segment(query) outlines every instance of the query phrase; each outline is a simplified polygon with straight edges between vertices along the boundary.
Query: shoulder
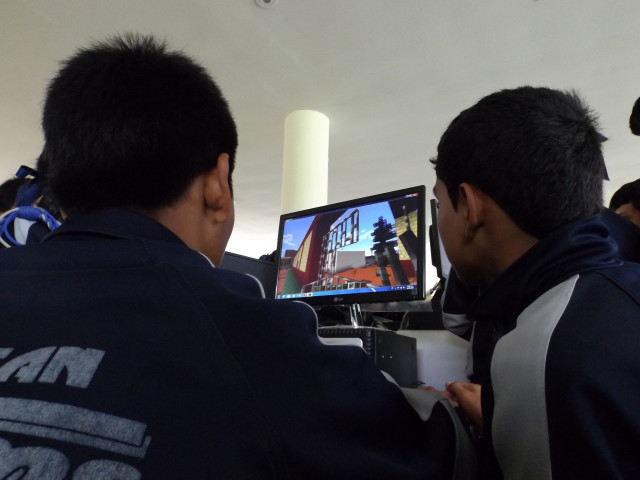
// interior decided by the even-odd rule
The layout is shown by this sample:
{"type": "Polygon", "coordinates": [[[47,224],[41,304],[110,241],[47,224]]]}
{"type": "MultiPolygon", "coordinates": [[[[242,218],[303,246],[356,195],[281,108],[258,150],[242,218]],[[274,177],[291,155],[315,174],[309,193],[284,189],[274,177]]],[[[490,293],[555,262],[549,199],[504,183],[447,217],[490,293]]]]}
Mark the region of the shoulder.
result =
{"type": "MultiPolygon", "coordinates": [[[[523,312],[518,321],[518,326],[528,318],[537,317],[551,324],[549,334],[553,333],[554,337],[564,332],[575,340],[590,335],[601,338],[608,335],[618,336],[621,328],[629,321],[634,324],[626,327],[640,329],[640,322],[636,322],[640,315],[640,264],[623,263],[617,266],[589,271],[576,275],[548,290],[523,312]]],[[[536,329],[541,328],[538,322],[536,329]]]]}
{"type": "Polygon", "coordinates": [[[579,275],[570,293],[570,297],[563,316],[567,319],[579,318],[579,328],[584,328],[591,323],[595,323],[594,328],[601,328],[605,325],[611,325],[622,322],[626,319],[635,319],[640,318],[640,264],[626,262],[618,266],[590,271],[579,275]]]}
{"type": "Polygon", "coordinates": [[[540,366],[545,365],[547,370],[567,369],[569,374],[577,372],[584,367],[584,362],[599,358],[609,364],[611,359],[618,358],[624,363],[624,357],[637,348],[637,340],[640,336],[640,304],[638,297],[640,290],[640,265],[624,264],[617,267],[592,271],[573,276],[548,290],[539,297],[520,314],[517,320],[517,327],[499,340],[494,353],[493,364],[502,363],[512,368],[517,363],[534,362],[540,366]],[[527,345],[526,351],[521,350],[523,345],[527,345]]]}
{"type": "Polygon", "coordinates": [[[315,311],[307,304],[282,300],[266,299],[263,286],[257,278],[247,274],[216,267],[202,254],[186,248],[176,249],[171,253],[165,252],[164,259],[169,265],[211,310],[220,311],[227,308],[241,316],[252,316],[251,311],[259,311],[259,316],[262,320],[271,317],[276,322],[291,316],[312,318],[315,327],[317,322],[315,311]]]}
{"type": "Polygon", "coordinates": [[[558,386],[572,383],[579,378],[584,382],[592,381],[602,386],[607,385],[616,372],[636,371],[640,375],[640,359],[637,354],[640,335],[640,302],[638,297],[640,290],[640,265],[625,264],[618,267],[604,269],[582,274],[577,278],[556,325],[550,334],[546,357],[546,370],[549,381],[555,381],[558,386]]]}
{"type": "Polygon", "coordinates": [[[553,315],[556,321],[563,320],[577,316],[583,319],[579,324],[584,325],[586,319],[594,318],[601,319],[615,312],[619,314],[630,314],[636,316],[640,314],[640,264],[624,262],[614,267],[597,269],[577,274],[546,291],[523,312],[518,321],[519,326],[523,318],[527,318],[533,315],[539,315],[539,312],[553,310],[553,315]]]}
{"type": "Polygon", "coordinates": [[[640,264],[631,262],[626,262],[621,266],[614,268],[600,270],[596,272],[610,281],[614,287],[634,298],[636,302],[640,304],[640,264]]]}
{"type": "Polygon", "coordinates": [[[260,299],[264,298],[264,289],[260,282],[253,276],[233,271],[215,267],[207,257],[200,253],[181,246],[182,248],[173,248],[171,252],[164,252],[157,260],[168,264],[196,290],[201,290],[206,294],[213,295],[216,290],[223,289],[224,291],[260,299]]]}

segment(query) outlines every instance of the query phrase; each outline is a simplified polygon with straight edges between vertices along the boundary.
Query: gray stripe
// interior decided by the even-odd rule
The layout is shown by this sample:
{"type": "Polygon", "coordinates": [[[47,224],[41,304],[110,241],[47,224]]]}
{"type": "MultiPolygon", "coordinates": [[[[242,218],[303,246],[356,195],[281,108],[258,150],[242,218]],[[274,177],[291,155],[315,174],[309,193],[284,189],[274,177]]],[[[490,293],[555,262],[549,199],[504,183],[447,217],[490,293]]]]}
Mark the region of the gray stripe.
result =
{"type": "Polygon", "coordinates": [[[151,438],[145,437],[146,425],[136,421],[72,406],[35,400],[15,398],[0,398],[0,430],[4,431],[54,439],[93,447],[130,456],[144,458],[151,438]]]}
{"type": "Polygon", "coordinates": [[[465,335],[472,327],[472,321],[469,320],[465,314],[455,314],[442,311],[442,319],[443,325],[446,329],[459,336],[465,335]]]}
{"type": "Polygon", "coordinates": [[[550,338],[572,295],[578,276],[577,275],[544,293],[519,316],[516,328],[497,342],[492,360],[491,376],[495,399],[492,427],[494,449],[505,478],[512,480],[551,478],[551,466],[545,392],[545,372],[546,356],[550,338]]]}

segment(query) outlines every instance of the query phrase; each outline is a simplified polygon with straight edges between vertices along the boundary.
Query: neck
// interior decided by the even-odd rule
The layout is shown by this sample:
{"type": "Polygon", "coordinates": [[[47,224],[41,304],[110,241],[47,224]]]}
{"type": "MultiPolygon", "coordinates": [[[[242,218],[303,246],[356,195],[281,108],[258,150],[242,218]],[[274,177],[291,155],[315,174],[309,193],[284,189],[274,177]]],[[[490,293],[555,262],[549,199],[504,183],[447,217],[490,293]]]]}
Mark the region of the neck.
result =
{"type": "Polygon", "coordinates": [[[487,227],[480,238],[482,255],[485,259],[485,274],[480,286],[481,290],[485,289],[499,277],[516,261],[537,243],[538,239],[520,229],[501,209],[498,208],[491,212],[486,222],[487,227]]]}
{"type": "Polygon", "coordinates": [[[202,243],[203,236],[201,231],[206,224],[203,220],[204,210],[201,205],[198,187],[198,180],[196,180],[186,192],[184,195],[170,205],[152,210],[133,209],[153,219],[164,226],[171,231],[183,241],[186,245],[192,249],[200,252],[204,251],[202,243]]]}

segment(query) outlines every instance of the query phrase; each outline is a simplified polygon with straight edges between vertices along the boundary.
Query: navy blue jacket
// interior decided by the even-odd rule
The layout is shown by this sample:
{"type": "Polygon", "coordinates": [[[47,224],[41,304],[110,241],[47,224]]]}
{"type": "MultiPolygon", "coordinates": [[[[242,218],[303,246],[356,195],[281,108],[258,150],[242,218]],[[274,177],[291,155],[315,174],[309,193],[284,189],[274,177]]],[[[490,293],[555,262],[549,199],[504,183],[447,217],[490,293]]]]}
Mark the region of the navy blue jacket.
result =
{"type": "MultiPolygon", "coordinates": [[[[485,437],[505,479],[640,478],[640,410],[637,403],[640,398],[640,264],[622,262],[617,256],[617,248],[598,216],[566,226],[545,237],[512,265],[484,292],[465,307],[467,319],[474,322],[472,341],[472,364],[468,365],[472,381],[482,384],[482,403],[485,437]]],[[[457,291],[458,301],[470,292],[457,291]]]]}
{"type": "Polygon", "coordinates": [[[451,477],[453,432],[449,416],[437,406],[428,422],[422,422],[396,386],[386,380],[361,348],[325,346],[317,338],[315,312],[305,304],[262,299],[260,285],[248,276],[214,268],[204,256],[189,249],[171,232],[145,216],[123,210],[110,210],[71,217],[40,244],[0,250],[0,478],[23,468],[38,479],[46,471],[50,478],[98,478],[199,479],[333,478],[404,479],[451,477]]]}

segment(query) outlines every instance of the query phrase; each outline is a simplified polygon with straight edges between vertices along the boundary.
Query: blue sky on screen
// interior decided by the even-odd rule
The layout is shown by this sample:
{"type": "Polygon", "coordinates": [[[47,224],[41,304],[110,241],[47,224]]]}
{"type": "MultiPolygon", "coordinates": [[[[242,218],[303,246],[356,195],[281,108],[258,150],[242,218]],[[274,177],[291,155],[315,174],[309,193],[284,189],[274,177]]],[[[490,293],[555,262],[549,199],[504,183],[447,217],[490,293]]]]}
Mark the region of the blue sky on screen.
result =
{"type": "MultiPolygon", "coordinates": [[[[392,223],[394,219],[389,205],[387,201],[358,207],[360,211],[359,226],[359,242],[343,248],[342,250],[349,251],[357,251],[364,250],[366,255],[370,255],[372,243],[371,234],[374,228],[373,224],[377,222],[381,215],[387,222],[392,223]]],[[[305,236],[315,216],[304,217],[304,218],[288,220],[285,224],[283,234],[282,254],[287,250],[297,250],[305,236]]],[[[335,225],[351,214],[355,208],[350,208],[333,224],[335,225]]]]}

